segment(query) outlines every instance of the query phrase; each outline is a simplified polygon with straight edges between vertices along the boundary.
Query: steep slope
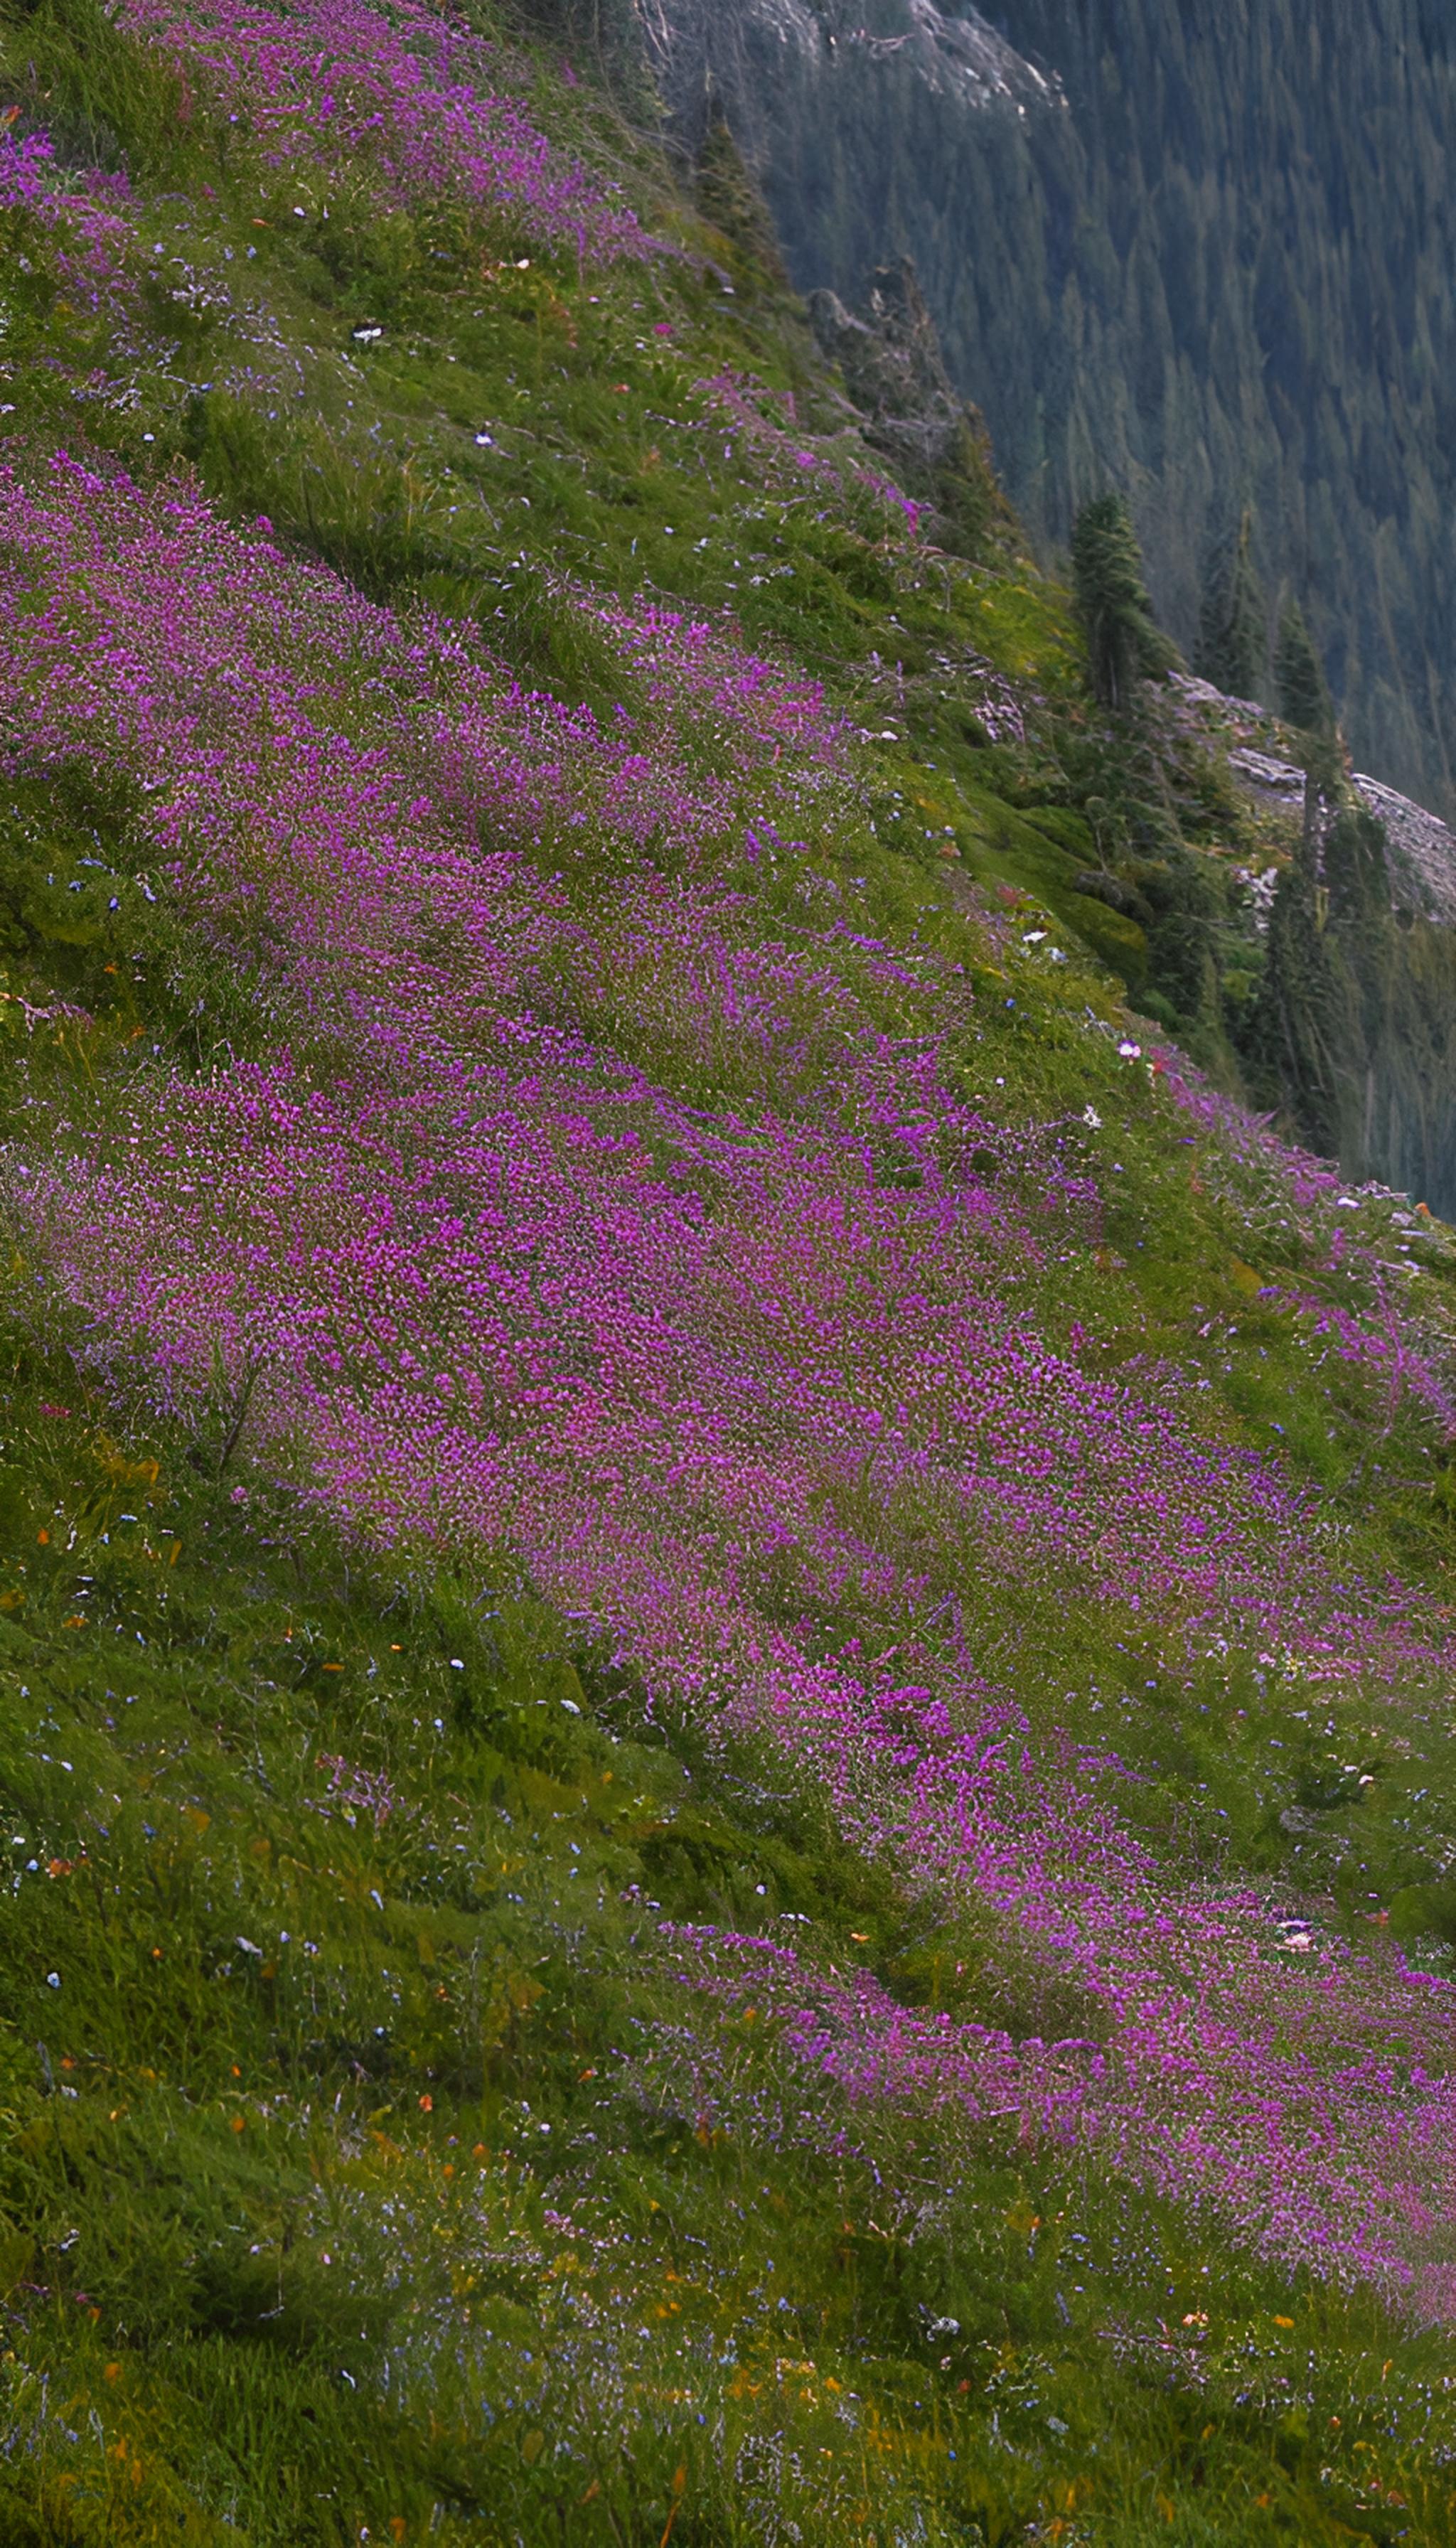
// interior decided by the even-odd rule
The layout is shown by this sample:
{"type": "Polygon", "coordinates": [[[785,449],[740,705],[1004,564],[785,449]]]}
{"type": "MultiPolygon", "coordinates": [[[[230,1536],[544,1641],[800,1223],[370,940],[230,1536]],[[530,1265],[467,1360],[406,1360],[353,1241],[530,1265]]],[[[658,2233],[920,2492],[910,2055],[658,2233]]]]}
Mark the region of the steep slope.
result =
{"type": "Polygon", "coordinates": [[[930,368],[929,517],[878,447],[913,420],[905,295],[869,414],[855,410],[719,174],[711,228],[572,66],[415,9],[44,5],[5,27],[0,873],[5,1403],[0,1471],[0,1757],[12,1872],[0,1947],[0,2527],[19,2542],[943,2543],[1437,2539],[1451,2528],[1453,1744],[1449,1710],[1455,1244],[1431,1218],[1280,1144],[1124,1008],[1154,960],[1216,1051],[1236,978],[1256,1001],[1262,875],[1298,876],[1286,810],[1258,808],[1174,686],[1119,728],[1096,711],[1067,598],[1025,559],[930,368]]]}
{"type": "Polygon", "coordinates": [[[1456,75],[1449,14],[1420,0],[1355,0],[1317,23],[1295,6],[1179,8],[1169,0],[1004,0],[994,33],[976,10],[886,0],[876,9],[733,0],[709,13],[670,0],[643,18],[674,36],[655,47],[689,137],[708,82],[721,95],[763,179],[799,284],[852,296],[870,265],[913,254],[961,389],[984,409],[1010,492],[1045,555],[1065,544],[1074,504],[1109,480],[1131,494],[1165,624],[1192,649],[1205,546],[1254,504],[1259,564],[1272,593],[1287,583],[1307,602],[1360,762],[1449,816],[1453,813],[1452,424],[1448,393],[1456,357],[1449,173],[1456,153],[1456,75]]]}

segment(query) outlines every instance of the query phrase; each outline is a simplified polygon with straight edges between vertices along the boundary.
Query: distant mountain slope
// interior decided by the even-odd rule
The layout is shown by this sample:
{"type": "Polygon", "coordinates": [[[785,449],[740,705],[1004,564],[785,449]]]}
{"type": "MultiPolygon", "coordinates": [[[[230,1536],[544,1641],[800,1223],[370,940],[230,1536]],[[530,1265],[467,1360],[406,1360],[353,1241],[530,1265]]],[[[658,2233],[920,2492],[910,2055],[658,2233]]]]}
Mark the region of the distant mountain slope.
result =
{"type": "Polygon", "coordinates": [[[892,13],[870,12],[884,27],[865,25],[865,9],[836,0],[637,0],[639,16],[662,89],[675,113],[689,120],[712,93],[740,94],[741,108],[767,114],[775,102],[772,88],[752,87],[753,74],[774,68],[790,79],[859,67],[917,82],[958,108],[998,103],[1025,108],[1057,102],[1056,82],[1020,55],[976,10],[943,12],[932,0],[902,0],[892,13]]]}
{"type": "Polygon", "coordinates": [[[1306,599],[1359,762],[1451,814],[1456,801],[1456,519],[1451,502],[1456,427],[1456,278],[1450,181],[1456,136],[1456,18],[1429,0],[1342,0],[1334,11],[1226,0],[1192,11],[1161,0],[1002,0],[995,29],[973,10],[895,0],[643,0],[643,14],[676,113],[690,125],[710,88],[725,97],[763,178],[797,283],[853,293],[866,267],[903,250],[914,254],[957,383],[983,407],[1011,496],[1044,550],[1064,541],[1075,501],[1110,478],[1132,494],[1159,609],[1180,640],[1193,643],[1201,552],[1246,500],[1255,505],[1265,582],[1291,584],[1306,599]]]}

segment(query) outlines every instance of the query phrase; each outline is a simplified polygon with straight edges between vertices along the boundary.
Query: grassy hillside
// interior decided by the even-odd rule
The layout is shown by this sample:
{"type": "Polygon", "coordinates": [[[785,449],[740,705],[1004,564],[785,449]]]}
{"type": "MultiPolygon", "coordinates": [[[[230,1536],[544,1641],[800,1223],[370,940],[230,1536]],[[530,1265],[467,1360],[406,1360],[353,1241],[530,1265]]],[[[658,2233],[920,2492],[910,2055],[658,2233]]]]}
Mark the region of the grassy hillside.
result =
{"type": "Polygon", "coordinates": [[[0,1743],[12,1907],[0,1930],[0,2532],[17,2542],[1074,2543],[1441,2540],[1456,2527],[1452,2380],[1452,1240],[1429,1217],[1282,1147],[1147,1022],[1149,1001],[1218,1073],[1261,959],[1239,865],[1285,856],[1164,707],[1114,730],[1092,708],[1072,616],[986,503],[980,553],[943,549],[867,448],[721,169],[713,229],[561,57],[415,12],[43,5],[3,21],[0,950],[5,1231],[0,1454],[0,1743]],[[1140,858],[1140,918],[1086,886],[1140,858]]]}

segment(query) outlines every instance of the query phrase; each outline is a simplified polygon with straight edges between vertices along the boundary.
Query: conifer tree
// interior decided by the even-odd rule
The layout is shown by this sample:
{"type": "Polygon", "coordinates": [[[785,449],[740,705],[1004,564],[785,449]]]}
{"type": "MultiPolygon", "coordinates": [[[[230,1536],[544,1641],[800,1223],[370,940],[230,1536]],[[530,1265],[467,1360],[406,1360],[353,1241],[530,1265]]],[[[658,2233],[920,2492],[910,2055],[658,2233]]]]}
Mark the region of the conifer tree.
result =
{"type": "Polygon", "coordinates": [[[1333,729],[1333,709],[1323,668],[1298,601],[1291,595],[1285,602],[1280,621],[1274,667],[1279,713],[1291,725],[1310,734],[1327,736],[1333,729]]]}
{"type": "Polygon", "coordinates": [[[1157,628],[1145,585],[1141,556],[1129,508],[1123,497],[1111,493],[1086,503],[1077,514],[1072,534],[1071,558],[1074,598],[1087,644],[1092,687],[1103,704],[1117,711],[1133,704],[1137,682],[1165,670],[1176,658],[1176,650],[1157,628]]]}
{"type": "Polygon", "coordinates": [[[744,262],[745,277],[786,294],[791,289],[767,204],[740,151],[719,101],[712,102],[696,169],[698,207],[706,219],[724,234],[744,262]]]}
{"type": "Polygon", "coordinates": [[[1195,670],[1223,692],[1241,697],[1259,697],[1263,687],[1267,656],[1267,604],[1251,557],[1252,513],[1246,506],[1234,531],[1216,544],[1209,556],[1205,570],[1195,670]]]}

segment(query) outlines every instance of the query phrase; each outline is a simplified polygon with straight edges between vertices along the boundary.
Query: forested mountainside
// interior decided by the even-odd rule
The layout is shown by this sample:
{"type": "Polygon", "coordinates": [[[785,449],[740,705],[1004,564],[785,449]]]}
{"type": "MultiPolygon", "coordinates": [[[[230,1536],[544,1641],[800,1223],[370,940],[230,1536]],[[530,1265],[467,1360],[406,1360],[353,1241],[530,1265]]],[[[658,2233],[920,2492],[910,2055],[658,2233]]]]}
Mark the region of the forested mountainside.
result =
{"type": "Polygon", "coordinates": [[[1450,816],[1456,809],[1456,16],[1436,0],[1004,0],[992,11],[900,0],[643,0],[642,17],[683,134],[693,141],[713,97],[722,101],[767,190],[796,282],[857,299],[866,269],[908,251],[915,259],[958,385],[983,408],[1008,489],[1044,557],[1064,548],[1076,503],[1111,483],[1131,496],[1160,616],[1191,654],[1207,551],[1252,506],[1256,557],[1274,614],[1282,588],[1299,595],[1317,632],[1358,762],[1450,816]]]}
{"type": "MultiPolygon", "coordinates": [[[[1443,1035],[1456,863],[1441,827],[1346,771],[1311,650],[1284,647],[1280,719],[1174,664],[1116,502],[1082,518],[1070,592],[1036,566],[902,266],[851,310],[796,300],[731,136],[715,127],[689,169],[641,139],[599,82],[633,77],[627,21],[591,5],[447,17],[415,0],[6,0],[0,23],[0,2540],[37,2548],[1341,2548],[1456,2539],[1456,1241],[1428,1205],[1281,1141],[1238,1085],[1339,1145],[1417,1121],[1403,1001],[1443,1035]]],[[[1012,78],[1003,48],[977,40],[956,76],[1012,78]]]]}

